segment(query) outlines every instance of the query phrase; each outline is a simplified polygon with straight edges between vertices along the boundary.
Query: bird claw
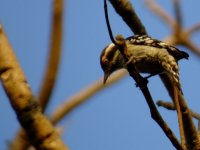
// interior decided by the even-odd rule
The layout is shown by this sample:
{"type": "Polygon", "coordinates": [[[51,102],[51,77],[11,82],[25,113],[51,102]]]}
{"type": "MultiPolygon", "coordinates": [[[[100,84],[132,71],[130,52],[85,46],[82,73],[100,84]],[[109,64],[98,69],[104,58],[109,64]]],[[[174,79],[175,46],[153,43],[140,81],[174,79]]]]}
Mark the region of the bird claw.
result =
{"type": "Polygon", "coordinates": [[[124,67],[127,67],[129,64],[134,63],[134,58],[132,57],[126,62],[124,67]]]}

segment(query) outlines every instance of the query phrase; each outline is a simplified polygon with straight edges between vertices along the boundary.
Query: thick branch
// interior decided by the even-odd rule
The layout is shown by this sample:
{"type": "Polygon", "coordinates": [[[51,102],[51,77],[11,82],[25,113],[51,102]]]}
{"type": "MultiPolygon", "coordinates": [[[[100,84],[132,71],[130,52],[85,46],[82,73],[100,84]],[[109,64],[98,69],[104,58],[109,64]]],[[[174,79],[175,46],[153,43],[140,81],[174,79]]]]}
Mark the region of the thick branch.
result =
{"type": "Polygon", "coordinates": [[[127,25],[131,28],[132,32],[134,32],[136,34],[147,34],[147,33],[144,26],[143,25],[135,12],[132,6],[132,5],[129,0],[109,0],[111,4],[112,4],[115,9],[115,10],[123,19],[127,25]]]}
{"type": "Polygon", "coordinates": [[[56,150],[58,149],[63,150],[67,149],[62,141],[56,132],[49,120],[42,114],[40,106],[37,103],[33,96],[29,86],[16,58],[8,40],[0,24],[0,78],[12,106],[16,114],[21,125],[25,130],[31,142],[37,149],[56,150]]]}

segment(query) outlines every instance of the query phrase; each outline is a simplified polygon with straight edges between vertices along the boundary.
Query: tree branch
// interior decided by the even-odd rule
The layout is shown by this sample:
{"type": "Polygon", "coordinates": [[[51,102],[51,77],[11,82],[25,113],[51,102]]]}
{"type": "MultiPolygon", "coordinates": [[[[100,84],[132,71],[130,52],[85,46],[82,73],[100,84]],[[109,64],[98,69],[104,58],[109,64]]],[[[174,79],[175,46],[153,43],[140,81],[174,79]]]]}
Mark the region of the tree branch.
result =
{"type": "Polygon", "coordinates": [[[198,23],[194,25],[188,29],[186,30],[188,31],[186,31],[188,35],[190,35],[194,33],[195,32],[200,30],[200,23],[198,23]]]}
{"type": "Polygon", "coordinates": [[[155,0],[145,0],[145,3],[148,8],[157,15],[168,25],[172,28],[174,28],[176,23],[174,19],[170,16],[168,15],[166,11],[162,8],[161,7],[161,6],[156,3],[155,0]]]}
{"type": "Polygon", "coordinates": [[[184,42],[184,46],[191,50],[191,51],[199,57],[200,57],[200,48],[196,46],[193,42],[188,39],[188,40],[184,42]]]}
{"type": "Polygon", "coordinates": [[[122,18],[125,22],[131,29],[135,34],[141,34],[143,35],[148,33],[146,32],[145,28],[138,17],[133,8],[132,5],[129,0],[109,0],[111,4],[112,4],[115,9],[115,10],[122,18]]]}
{"type": "Polygon", "coordinates": [[[180,25],[178,26],[182,28],[183,22],[182,15],[181,11],[180,0],[173,0],[174,5],[174,9],[176,21],[177,23],[176,24],[180,25]]]}
{"type": "MultiPolygon", "coordinates": [[[[63,0],[54,0],[52,14],[52,28],[50,42],[49,55],[47,68],[43,78],[43,82],[41,85],[39,92],[38,98],[43,111],[45,111],[46,108],[51,96],[56,81],[57,75],[60,59],[61,50],[62,40],[62,27],[63,7],[63,0]]],[[[10,149],[14,149],[18,148],[20,150],[27,149],[27,147],[31,144],[27,141],[26,137],[27,139],[26,135],[22,129],[20,129],[17,133],[15,138],[14,138],[10,144],[11,145],[10,149]]]]}
{"type": "Polygon", "coordinates": [[[107,83],[108,84],[103,85],[103,81],[102,77],[101,79],[94,82],[94,83],[80,91],[81,92],[76,93],[71,97],[64,101],[66,102],[62,104],[57,108],[55,110],[51,116],[50,120],[51,120],[53,124],[56,124],[68,114],[77,107],[82,104],[89,100],[93,95],[110,86],[118,81],[123,77],[126,75],[127,75],[127,71],[123,70],[119,70],[108,78],[107,83]]]}
{"type": "MultiPolygon", "coordinates": [[[[176,110],[174,104],[170,102],[167,102],[160,100],[156,102],[158,103],[157,104],[160,108],[161,106],[169,110],[176,110]]],[[[193,117],[199,121],[200,121],[200,114],[197,113],[190,109],[190,112],[193,117]]]]}
{"type": "Polygon", "coordinates": [[[24,75],[20,67],[8,40],[0,24],[0,78],[7,95],[21,125],[25,130],[32,144],[38,149],[55,150],[59,149],[62,150],[66,150],[66,147],[56,132],[49,120],[42,114],[41,109],[37,102],[34,98],[24,75]]]}
{"type": "Polygon", "coordinates": [[[188,150],[189,149],[196,150],[200,149],[200,140],[197,132],[193,121],[192,118],[190,111],[183,96],[179,93],[179,98],[180,106],[183,117],[184,126],[183,126],[184,128],[187,145],[188,150]]]}
{"type": "Polygon", "coordinates": [[[43,82],[40,88],[39,98],[40,104],[44,112],[50,98],[56,81],[57,73],[59,65],[60,59],[61,50],[62,40],[62,26],[63,8],[63,0],[54,0],[53,11],[52,17],[53,16],[52,22],[52,26],[50,47],[48,63],[47,67],[46,72],[43,78],[43,82]]]}

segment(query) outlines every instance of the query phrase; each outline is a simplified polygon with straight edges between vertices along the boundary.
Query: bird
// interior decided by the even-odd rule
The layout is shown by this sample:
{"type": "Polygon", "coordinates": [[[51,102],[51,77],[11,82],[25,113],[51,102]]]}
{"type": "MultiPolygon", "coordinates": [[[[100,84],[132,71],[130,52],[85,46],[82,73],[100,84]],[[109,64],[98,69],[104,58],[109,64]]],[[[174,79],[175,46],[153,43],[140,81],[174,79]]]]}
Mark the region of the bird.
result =
{"type": "Polygon", "coordinates": [[[146,77],[148,78],[155,75],[164,73],[169,75],[172,80],[180,91],[182,92],[181,87],[181,85],[179,77],[179,72],[178,61],[182,59],[187,59],[189,58],[189,54],[173,46],[156,39],[149,37],[151,36],[145,35],[136,35],[126,38],[125,41],[126,47],[127,47],[125,55],[126,55],[126,60],[124,57],[121,53],[118,48],[115,44],[111,43],[106,46],[101,53],[100,57],[100,61],[101,67],[104,73],[104,79],[103,83],[105,84],[108,78],[111,74],[117,70],[125,68],[126,69],[128,63],[133,63],[138,73],[146,73],[150,75],[146,77]]]}

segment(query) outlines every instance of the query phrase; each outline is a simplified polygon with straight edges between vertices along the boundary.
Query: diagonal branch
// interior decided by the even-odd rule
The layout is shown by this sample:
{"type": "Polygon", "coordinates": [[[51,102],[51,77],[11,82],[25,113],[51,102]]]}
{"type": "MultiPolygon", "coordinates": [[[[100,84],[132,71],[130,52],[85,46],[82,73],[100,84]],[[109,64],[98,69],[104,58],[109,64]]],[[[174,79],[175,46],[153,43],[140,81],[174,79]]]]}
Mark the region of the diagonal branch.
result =
{"type": "Polygon", "coordinates": [[[168,25],[172,28],[174,28],[176,24],[175,20],[170,16],[168,15],[166,11],[162,8],[161,7],[161,6],[156,3],[155,0],[145,0],[145,3],[148,8],[157,15],[168,25]]]}
{"type": "Polygon", "coordinates": [[[184,41],[184,46],[185,46],[190,49],[193,53],[200,57],[200,48],[196,46],[193,42],[188,39],[187,41],[184,41]]]}
{"type": "Polygon", "coordinates": [[[66,150],[66,147],[56,132],[53,126],[47,118],[47,117],[42,114],[41,109],[34,97],[26,80],[26,78],[20,66],[8,40],[5,34],[1,25],[0,26],[0,77],[3,86],[13,108],[21,125],[24,129],[29,138],[31,143],[38,149],[55,150],[59,149],[62,150],[66,150]]]}
{"type": "Polygon", "coordinates": [[[198,23],[194,25],[188,29],[187,29],[186,33],[189,35],[193,34],[195,32],[200,30],[200,23],[198,23]]]}
{"type": "Polygon", "coordinates": [[[138,17],[133,8],[132,5],[129,0],[109,0],[111,4],[112,4],[115,9],[115,10],[122,18],[125,22],[135,34],[143,34],[143,35],[147,33],[145,28],[138,17]]]}
{"type": "Polygon", "coordinates": [[[85,88],[81,91],[75,94],[70,98],[64,101],[66,102],[64,103],[57,108],[56,109],[51,116],[51,118],[50,119],[53,124],[56,124],[68,114],[77,107],[82,104],[88,101],[93,95],[110,86],[118,81],[127,74],[127,71],[123,70],[120,70],[115,73],[108,79],[107,84],[103,85],[103,79],[98,80],[94,82],[94,83],[89,86],[85,88]]]}

